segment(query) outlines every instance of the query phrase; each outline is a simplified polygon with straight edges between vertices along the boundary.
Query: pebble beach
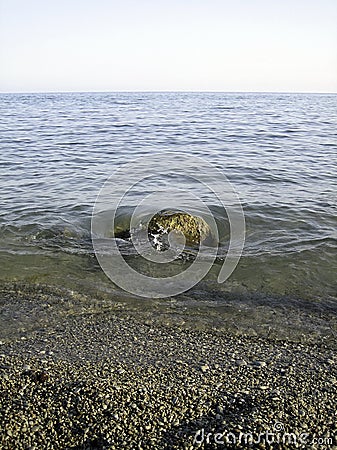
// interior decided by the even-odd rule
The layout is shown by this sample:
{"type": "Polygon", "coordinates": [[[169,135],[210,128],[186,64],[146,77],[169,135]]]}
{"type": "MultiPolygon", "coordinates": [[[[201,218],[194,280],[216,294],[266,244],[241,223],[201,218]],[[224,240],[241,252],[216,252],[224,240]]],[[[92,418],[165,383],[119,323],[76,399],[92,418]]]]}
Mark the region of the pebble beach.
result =
{"type": "Polygon", "coordinates": [[[1,449],[180,449],[209,448],[336,448],[336,402],[337,380],[335,339],[328,339],[314,342],[296,341],[256,336],[213,329],[199,329],[179,321],[160,320],[125,310],[116,303],[103,308],[91,301],[91,306],[73,293],[72,301],[63,294],[56,298],[36,288],[32,291],[6,287],[1,294],[2,319],[6,321],[6,333],[1,337],[0,358],[1,449]],[[64,305],[54,313],[56,303],[64,305]],[[35,320],[25,319],[25,314],[35,320]]]}

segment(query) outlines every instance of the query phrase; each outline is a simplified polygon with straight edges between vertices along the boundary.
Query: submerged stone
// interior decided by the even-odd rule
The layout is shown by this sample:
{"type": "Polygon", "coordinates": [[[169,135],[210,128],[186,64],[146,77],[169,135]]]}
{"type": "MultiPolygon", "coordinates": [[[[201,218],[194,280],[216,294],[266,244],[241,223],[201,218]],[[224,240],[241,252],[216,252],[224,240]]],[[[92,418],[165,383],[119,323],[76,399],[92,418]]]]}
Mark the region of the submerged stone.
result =
{"type": "Polygon", "coordinates": [[[148,225],[148,232],[153,235],[158,234],[168,234],[173,231],[175,231],[183,233],[188,244],[198,244],[211,237],[211,231],[209,226],[203,218],[197,216],[193,216],[187,213],[177,212],[179,213],[159,213],[153,216],[148,225]]]}

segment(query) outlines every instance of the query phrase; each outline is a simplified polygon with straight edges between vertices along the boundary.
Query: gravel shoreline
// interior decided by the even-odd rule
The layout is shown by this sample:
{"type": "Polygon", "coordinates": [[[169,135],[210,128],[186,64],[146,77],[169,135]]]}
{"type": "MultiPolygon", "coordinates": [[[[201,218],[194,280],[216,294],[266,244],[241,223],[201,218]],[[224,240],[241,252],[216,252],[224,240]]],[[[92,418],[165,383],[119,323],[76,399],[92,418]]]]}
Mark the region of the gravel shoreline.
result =
{"type": "Polygon", "coordinates": [[[200,330],[187,328],[177,323],[165,324],[126,314],[122,311],[109,309],[99,312],[81,310],[80,314],[65,314],[62,319],[26,332],[10,335],[0,342],[0,376],[1,432],[0,447],[4,449],[171,449],[222,448],[337,448],[336,406],[337,376],[336,366],[337,360],[335,342],[305,343],[229,333],[217,330],[200,330]]]}

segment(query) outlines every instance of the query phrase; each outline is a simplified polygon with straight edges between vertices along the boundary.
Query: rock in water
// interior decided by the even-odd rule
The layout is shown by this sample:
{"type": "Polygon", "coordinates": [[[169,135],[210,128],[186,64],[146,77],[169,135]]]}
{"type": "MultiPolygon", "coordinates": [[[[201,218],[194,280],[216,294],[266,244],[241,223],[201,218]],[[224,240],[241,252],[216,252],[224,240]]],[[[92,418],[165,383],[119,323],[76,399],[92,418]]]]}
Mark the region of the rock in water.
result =
{"type": "Polygon", "coordinates": [[[187,244],[198,244],[205,241],[207,239],[211,239],[212,234],[209,226],[203,218],[180,212],[172,213],[166,212],[168,213],[159,213],[153,216],[148,225],[148,232],[153,235],[159,234],[168,234],[172,231],[178,231],[184,234],[187,244]]]}

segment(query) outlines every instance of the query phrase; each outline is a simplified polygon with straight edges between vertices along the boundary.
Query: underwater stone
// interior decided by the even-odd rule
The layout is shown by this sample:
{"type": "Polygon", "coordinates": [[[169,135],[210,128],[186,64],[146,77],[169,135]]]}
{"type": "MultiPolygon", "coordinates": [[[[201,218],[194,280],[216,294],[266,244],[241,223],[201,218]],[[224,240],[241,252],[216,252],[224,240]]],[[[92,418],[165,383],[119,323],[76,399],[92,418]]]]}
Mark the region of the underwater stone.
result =
{"type": "Polygon", "coordinates": [[[204,241],[208,238],[211,238],[211,231],[209,226],[203,218],[185,213],[180,212],[176,213],[159,213],[153,216],[148,225],[148,232],[153,235],[166,233],[168,234],[172,231],[177,231],[183,233],[188,244],[198,244],[204,241]]]}

